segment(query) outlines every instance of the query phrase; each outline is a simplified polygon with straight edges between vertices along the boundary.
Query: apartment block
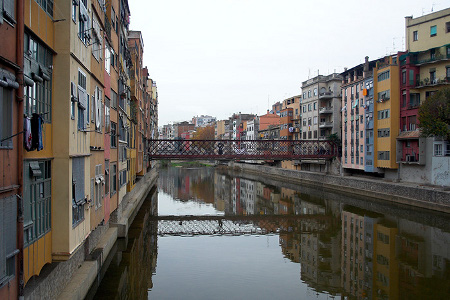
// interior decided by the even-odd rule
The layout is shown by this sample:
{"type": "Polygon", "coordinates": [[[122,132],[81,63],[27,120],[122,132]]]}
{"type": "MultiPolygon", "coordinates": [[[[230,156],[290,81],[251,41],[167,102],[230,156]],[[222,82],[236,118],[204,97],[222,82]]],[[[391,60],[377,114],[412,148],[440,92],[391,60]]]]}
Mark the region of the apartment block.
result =
{"type": "Polygon", "coordinates": [[[450,85],[450,46],[448,42],[450,37],[450,9],[446,9],[416,18],[406,17],[405,21],[406,51],[399,53],[400,69],[400,93],[401,97],[400,106],[400,131],[397,137],[397,146],[396,161],[401,165],[400,176],[404,181],[419,182],[440,185],[450,185],[448,170],[450,163],[450,143],[441,137],[425,138],[420,135],[418,116],[419,106],[437,91],[450,85]]]}
{"type": "Polygon", "coordinates": [[[143,176],[150,165],[144,158],[144,145],[156,133],[158,101],[156,82],[150,79],[142,64],[143,50],[142,36],[134,43],[134,32],[128,46],[130,12],[127,0],[22,1],[2,0],[0,4],[0,33],[8,42],[0,47],[0,171],[0,217],[2,224],[0,235],[0,298],[13,299],[23,296],[24,289],[33,288],[53,267],[52,262],[71,260],[77,254],[92,250],[90,240],[93,232],[108,225],[110,218],[117,213],[124,195],[134,187],[138,173],[143,176]],[[136,90],[131,93],[131,82],[136,90]],[[129,47],[135,50],[132,57],[129,47]]]}
{"type": "Polygon", "coordinates": [[[0,46],[0,218],[1,222],[0,233],[0,299],[18,299],[20,294],[22,268],[20,263],[23,253],[17,249],[23,249],[23,223],[19,222],[18,207],[23,189],[20,169],[22,168],[24,151],[22,134],[16,134],[23,131],[23,102],[19,100],[23,98],[23,90],[21,70],[23,63],[23,30],[23,1],[5,0],[0,3],[0,26],[0,34],[3,40],[10,41],[0,46]]]}
{"type": "Polygon", "coordinates": [[[359,170],[369,172],[373,172],[374,159],[373,154],[374,150],[373,119],[374,112],[373,93],[373,69],[376,65],[376,61],[370,62],[367,56],[364,63],[344,71],[342,74],[343,79],[341,88],[342,92],[342,107],[341,111],[342,125],[342,167],[347,170],[359,170]]]}
{"type": "Polygon", "coordinates": [[[301,128],[303,140],[326,140],[330,135],[335,133],[340,137],[341,132],[340,109],[340,99],[342,76],[336,72],[327,76],[319,75],[306,81],[302,82],[302,104],[301,108],[302,120],[302,126],[301,128]]]}

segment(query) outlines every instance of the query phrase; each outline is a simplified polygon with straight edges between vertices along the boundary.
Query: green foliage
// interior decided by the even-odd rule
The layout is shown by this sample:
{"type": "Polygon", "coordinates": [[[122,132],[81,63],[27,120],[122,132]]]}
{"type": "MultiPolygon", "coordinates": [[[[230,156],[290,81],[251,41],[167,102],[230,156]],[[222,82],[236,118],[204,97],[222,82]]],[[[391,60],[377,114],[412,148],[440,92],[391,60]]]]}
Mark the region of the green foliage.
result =
{"type": "Polygon", "coordinates": [[[340,138],[339,138],[337,133],[334,133],[328,136],[328,140],[332,141],[333,142],[338,145],[342,144],[341,143],[341,142],[340,138]]]}
{"type": "Polygon", "coordinates": [[[431,96],[423,103],[419,109],[419,115],[418,117],[422,136],[427,137],[435,136],[439,137],[443,137],[450,141],[450,88],[446,87],[431,96]]]}

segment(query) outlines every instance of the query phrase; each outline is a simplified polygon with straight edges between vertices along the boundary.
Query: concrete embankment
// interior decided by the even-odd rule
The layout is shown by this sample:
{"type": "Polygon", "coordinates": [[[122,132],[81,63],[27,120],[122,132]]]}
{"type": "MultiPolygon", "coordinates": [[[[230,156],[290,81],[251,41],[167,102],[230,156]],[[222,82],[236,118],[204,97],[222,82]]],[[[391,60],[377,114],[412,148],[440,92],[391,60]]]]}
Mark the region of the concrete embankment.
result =
{"type": "Polygon", "coordinates": [[[448,213],[450,213],[450,192],[438,187],[423,186],[416,184],[406,183],[388,182],[381,179],[360,178],[353,176],[340,176],[321,173],[291,170],[267,166],[230,162],[228,166],[230,168],[237,169],[243,172],[254,174],[261,176],[267,176],[278,180],[307,185],[311,185],[325,189],[349,193],[362,196],[375,198],[395,203],[399,203],[432,210],[448,213]]]}
{"type": "Polygon", "coordinates": [[[118,238],[126,236],[129,228],[139,210],[150,191],[156,184],[158,176],[157,168],[154,168],[137,182],[135,187],[131,192],[127,193],[116,211],[112,214],[109,222],[97,227],[88,237],[85,241],[73,254],[69,260],[62,262],[54,262],[42,271],[41,275],[33,282],[27,285],[25,291],[25,299],[84,299],[86,296],[91,286],[97,278],[105,261],[118,238]]]}

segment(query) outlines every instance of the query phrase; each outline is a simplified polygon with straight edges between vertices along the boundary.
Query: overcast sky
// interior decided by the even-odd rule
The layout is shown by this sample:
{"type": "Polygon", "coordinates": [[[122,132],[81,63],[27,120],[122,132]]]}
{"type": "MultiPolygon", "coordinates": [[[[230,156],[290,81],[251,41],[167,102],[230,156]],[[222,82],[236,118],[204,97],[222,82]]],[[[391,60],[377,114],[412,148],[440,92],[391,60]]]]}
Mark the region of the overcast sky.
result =
{"type": "Polygon", "coordinates": [[[157,81],[159,101],[159,125],[180,121],[189,120],[194,116],[205,114],[226,120],[234,112],[264,114],[271,104],[301,93],[301,82],[319,74],[326,75],[335,71],[342,72],[344,67],[350,68],[364,61],[366,55],[372,60],[405,48],[404,16],[418,16],[450,7],[450,0],[378,0],[374,1],[358,0],[271,0],[129,0],[131,15],[130,29],[142,31],[144,42],[144,65],[148,66],[151,78],[157,81]]]}

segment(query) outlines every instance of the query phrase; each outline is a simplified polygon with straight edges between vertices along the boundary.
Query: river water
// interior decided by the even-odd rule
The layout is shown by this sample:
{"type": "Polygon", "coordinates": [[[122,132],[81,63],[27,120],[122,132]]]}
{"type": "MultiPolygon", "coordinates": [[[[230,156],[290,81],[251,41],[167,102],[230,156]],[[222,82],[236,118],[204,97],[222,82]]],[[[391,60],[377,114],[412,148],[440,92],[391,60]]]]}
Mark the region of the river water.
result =
{"type": "Polygon", "coordinates": [[[450,299],[450,227],[448,215],[391,204],[382,201],[329,192],[308,186],[303,186],[210,168],[169,168],[160,170],[157,190],[150,193],[131,226],[127,239],[120,239],[106,261],[98,283],[91,288],[88,298],[93,299],[450,299]]]}

